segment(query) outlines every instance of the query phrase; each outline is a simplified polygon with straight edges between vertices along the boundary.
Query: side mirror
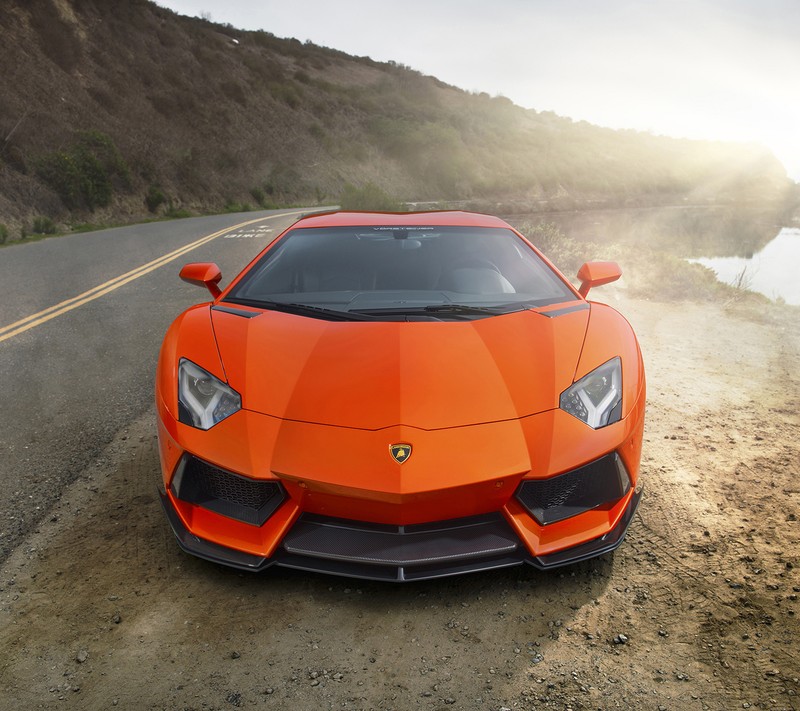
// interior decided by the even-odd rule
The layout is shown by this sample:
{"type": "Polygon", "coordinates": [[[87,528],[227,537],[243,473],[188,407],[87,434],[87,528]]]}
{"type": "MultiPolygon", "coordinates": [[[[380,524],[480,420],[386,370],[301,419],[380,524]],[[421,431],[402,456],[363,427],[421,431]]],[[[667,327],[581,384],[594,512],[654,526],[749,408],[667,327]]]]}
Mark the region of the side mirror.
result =
{"type": "Polygon", "coordinates": [[[209,291],[215,300],[222,293],[218,283],[222,277],[220,268],[214,263],[203,262],[201,263],[190,263],[185,265],[181,270],[179,275],[181,279],[191,284],[199,286],[205,286],[209,291]]]}
{"type": "Polygon", "coordinates": [[[582,265],[578,272],[577,277],[581,283],[579,294],[585,298],[591,288],[613,282],[619,279],[622,274],[620,267],[616,262],[601,262],[587,262],[582,265]]]}

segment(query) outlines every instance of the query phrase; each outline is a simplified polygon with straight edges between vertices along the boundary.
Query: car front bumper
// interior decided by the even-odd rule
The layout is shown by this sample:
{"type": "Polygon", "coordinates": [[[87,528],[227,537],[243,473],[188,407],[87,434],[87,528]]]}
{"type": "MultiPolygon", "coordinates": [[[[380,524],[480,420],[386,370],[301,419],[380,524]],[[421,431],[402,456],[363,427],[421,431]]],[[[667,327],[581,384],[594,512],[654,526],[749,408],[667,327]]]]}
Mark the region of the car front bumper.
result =
{"type": "Polygon", "coordinates": [[[630,491],[621,504],[621,514],[613,528],[604,535],[546,555],[532,556],[503,515],[497,513],[416,526],[386,526],[303,514],[289,530],[272,556],[264,557],[226,547],[196,536],[185,526],[168,495],[161,494],[162,504],[181,549],[198,557],[235,568],[256,572],[275,566],[358,578],[397,582],[429,579],[527,564],[545,570],[575,563],[611,552],[621,544],[638,506],[642,492],[641,488],[630,491]]]}
{"type": "Polygon", "coordinates": [[[622,541],[640,500],[639,465],[644,417],[643,397],[627,419],[593,432],[577,419],[557,410],[513,421],[431,432],[405,427],[363,432],[279,420],[241,410],[206,433],[176,422],[162,406],[159,421],[159,447],[164,478],[161,496],[168,519],[182,548],[193,555],[240,569],[258,571],[275,565],[361,578],[395,581],[432,578],[524,564],[546,569],[581,561],[614,550],[622,541]],[[415,442],[415,455],[402,467],[390,459],[385,442],[415,442]]]}

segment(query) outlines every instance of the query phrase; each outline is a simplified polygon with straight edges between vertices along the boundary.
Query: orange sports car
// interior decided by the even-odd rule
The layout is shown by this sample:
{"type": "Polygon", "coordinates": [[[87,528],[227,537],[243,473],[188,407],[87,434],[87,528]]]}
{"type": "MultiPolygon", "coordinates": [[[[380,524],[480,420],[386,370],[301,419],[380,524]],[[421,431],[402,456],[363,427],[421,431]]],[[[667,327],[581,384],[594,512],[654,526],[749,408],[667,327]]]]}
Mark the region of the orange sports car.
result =
{"type": "Polygon", "coordinates": [[[640,500],[639,470],[645,406],[645,375],[638,342],[628,322],[611,307],[585,299],[590,288],[618,279],[620,268],[613,262],[589,262],[579,270],[577,290],[528,240],[497,217],[451,211],[395,214],[336,212],[306,216],[277,237],[222,291],[220,270],[212,263],[188,264],[180,271],[183,280],[208,287],[214,300],[189,308],[169,327],[160,352],[156,385],[163,505],[181,548],[202,558],[254,572],[275,565],[354,577],[393,581],[417,580],[528,563],[544,570],[604,554],[620,545],[640,500]]]}

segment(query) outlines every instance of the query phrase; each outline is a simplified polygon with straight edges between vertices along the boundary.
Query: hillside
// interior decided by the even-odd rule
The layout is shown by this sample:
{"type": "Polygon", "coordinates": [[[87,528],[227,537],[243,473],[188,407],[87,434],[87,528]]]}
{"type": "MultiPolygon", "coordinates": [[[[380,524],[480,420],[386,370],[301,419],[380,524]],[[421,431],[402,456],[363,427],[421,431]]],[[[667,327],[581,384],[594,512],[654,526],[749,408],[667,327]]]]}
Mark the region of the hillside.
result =
{"type": "Polygon", "coordinates": [[[4,0],[1,6],[0,89],[0,224],[9,226],[8,240],[17,238],[39,216],[61,223],[134,219],[170,211],[336,201],[345,184],[373,183],[400,199],[491,201],[534,208],[602,204],[648,204],[674,201],[782,203],[791,184],[779,162],[761,147],[670,139],[629,131],[612,131],[544,112],[523,109],[504,98],[466,92],[399,65],[348,56],[335,50],[180,16],[143,0],[4,0]]]}

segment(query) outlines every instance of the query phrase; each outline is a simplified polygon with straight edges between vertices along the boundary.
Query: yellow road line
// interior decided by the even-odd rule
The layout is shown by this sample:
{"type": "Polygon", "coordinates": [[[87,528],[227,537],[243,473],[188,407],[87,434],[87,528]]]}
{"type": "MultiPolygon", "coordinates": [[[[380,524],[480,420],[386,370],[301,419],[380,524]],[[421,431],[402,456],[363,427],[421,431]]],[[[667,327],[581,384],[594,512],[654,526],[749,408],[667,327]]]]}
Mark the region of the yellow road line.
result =
{"type": "Polygon", "coordinates": [[[304,213],[304,210],[254,219],[237,224],[201,238],[189,244],[95,287],[83,293],[10,324],[0,329],[0,342],[11,338],[109,293],[114,290],[144,275],[225,234],[255,223],[304,213]]]}

